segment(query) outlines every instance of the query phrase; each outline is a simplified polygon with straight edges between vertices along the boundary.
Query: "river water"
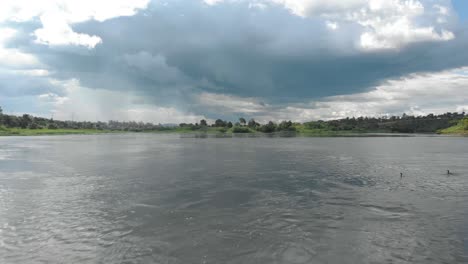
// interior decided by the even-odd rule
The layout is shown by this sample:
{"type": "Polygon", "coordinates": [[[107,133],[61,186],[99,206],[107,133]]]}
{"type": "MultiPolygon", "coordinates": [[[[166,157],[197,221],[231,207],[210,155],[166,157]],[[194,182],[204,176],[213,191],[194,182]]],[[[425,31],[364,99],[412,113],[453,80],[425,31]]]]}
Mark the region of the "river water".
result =
{"type": "Polygon", "coordinates": [[[86,135],[34,137],[0,137],[0,263],[299,263],[468,263],[468,138],[431,136],[399,137],[273,138],[261,137],[223,138],[152,134],[123,134],[119,135],[86,135]]]}

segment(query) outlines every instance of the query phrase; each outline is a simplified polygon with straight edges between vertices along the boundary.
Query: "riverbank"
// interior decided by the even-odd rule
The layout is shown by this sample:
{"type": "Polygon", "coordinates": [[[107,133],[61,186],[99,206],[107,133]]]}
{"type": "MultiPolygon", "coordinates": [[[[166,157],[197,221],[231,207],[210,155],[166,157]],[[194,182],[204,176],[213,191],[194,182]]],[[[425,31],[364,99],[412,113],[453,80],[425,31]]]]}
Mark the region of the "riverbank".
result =
{"type": "Polygon", "coordinates": [[[465,130],[463,126],[462,125],[459,125],[438,131],[438,134],[447,135],[461,135],[468,136],[468,130],[465,130]]]}
{"type": "Polygon", "coordinates": [[[468,134],[468,118],[466,118],[460,121],[459,121],[457,125],[444,129],[438,131],[437,130],[438,134],[452,135],[460,135],[467,136],[468,134]]]}
{"type": "Polygon", "coordinates": [[[74,121],[63,121],[33,116],[26,114],[19,116],[2,114],[0,109],[0,136],[24,136],[47,135],[78,134],[127,133],[127,132],[160,133],[226,135],[242,134],[267,135],[288,134],[308,136],[336,136],[376,134],[381,135],[382,133],[387,135],[400,134],[410,135],[414,133],[431,134],[458,134],[465,135],[468,128],[468,119],[465,114],[451,113],[436,115],[430,114],[426,116],[398,116],[374,118],[362,117],[356,117],[325,121],[320,120],[301,123],[289,121],[274,122],[270,121],[261,124],[252,119],[247,122],[244,118],[239,118],[239,122],[235,123],[219,119],[208,124],[207,120],[203,119],[196,123],[180,123],[158,124],[130,121],[110,121],[106,122],[74,121]],[[458,123],[463,126],[451,127],[458,123]]]}
{"type": "Polygon", "coordinates": [[[410,136],[416,134],[410,133],[392,133],[385,131],[335,131],[320,129],[299,129],[295,131],[281,131],[269,133],[265,133],[247,128],[238,133],[232,128],[228,129],[224,129],[213,127],[209,127],[197,130],[193,130],[186,128],[182,128],[176,127],[163,130],[143,131],[100,130],[94,129],[33,129],[11,128],[4,128],[0,127],[0,136],[35,136],[58,135],[81,135],[104,134],[131,133],[160,134],[173,134],[203,136],[203,135],[225,137],[240,136],[244,135],[250,137],[262,136],[281,137],[293,137],[297,136],[310,137],[354,137],[367,136],[371,137],[386,136],[390,137],[399,136],[410,136]]]}
{"type": "Polygon", "coordinates": [[[0,127],[0,136],[30,136],[53,135],[59,135],[82,134],[95,134],[112,133],[116,132],[108,130],[86,129],[34,129],[12,128],[4,128],[0,127]]]}
{"type": "MultiPolygon", "coordinates": [[[[0,136],[31,136],[54,135],[94,134],[125,133],[138,133],[177,134],[218,135],[222,136],[239,135],[257,135],[290,136],[323,137],[350,136],[396,136],[413,135],[413,133],[395,133],[385,130],[370,131],[360,130],[344,130],[338,131],[327,129],[312,129],[308,128],[303,125],[294,125],[292,130],[280,131],[269,133],[262,132],[245,126],[228,128],[216,127],[204,127],[196,129],[189,127],[167,127],[163,129],[155,130],[134,131],[120,130],[86,129],[53,129],[43,128],[39,129],[21,128],[10,128],[0,127],[0,136]]],[[[465,130],[462,123],[446,129],[440,130],[432,134],[451,135],[460,135],[464,136],[468,135],[468,130],[465,130]]]]}

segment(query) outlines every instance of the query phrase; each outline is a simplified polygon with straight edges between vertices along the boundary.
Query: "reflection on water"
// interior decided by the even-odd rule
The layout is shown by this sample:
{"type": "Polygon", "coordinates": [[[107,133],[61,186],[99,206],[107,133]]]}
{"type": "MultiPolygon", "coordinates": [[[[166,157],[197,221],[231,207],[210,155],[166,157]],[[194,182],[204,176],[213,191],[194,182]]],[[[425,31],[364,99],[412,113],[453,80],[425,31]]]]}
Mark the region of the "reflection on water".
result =
{"type": "Polygon", "coordinates": [[[181,137],[177,135],[126,134],[116,135],[0,138],[0,263],[468,263],[467,193],[468,181],[468,142],[466,138],[438,137],[285,138],[246,137],[224,138],[181,137]],[[455,174],[447,177],[447,168],[455,174]]]}

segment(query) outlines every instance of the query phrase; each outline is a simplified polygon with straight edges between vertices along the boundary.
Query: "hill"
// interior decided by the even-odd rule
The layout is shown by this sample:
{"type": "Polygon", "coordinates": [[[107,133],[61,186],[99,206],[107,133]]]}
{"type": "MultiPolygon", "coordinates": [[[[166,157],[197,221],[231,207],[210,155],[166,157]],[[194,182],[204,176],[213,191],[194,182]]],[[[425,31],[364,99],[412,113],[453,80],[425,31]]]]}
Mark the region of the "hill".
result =
{"type": "Polygon", "coordinates": [[[451,134],[468,135],[468,117],[465,117],[465,118],[461,120],[455,125],[451,127],[444,129],[438,131],[438,133],[443,134],[451,134]]]}

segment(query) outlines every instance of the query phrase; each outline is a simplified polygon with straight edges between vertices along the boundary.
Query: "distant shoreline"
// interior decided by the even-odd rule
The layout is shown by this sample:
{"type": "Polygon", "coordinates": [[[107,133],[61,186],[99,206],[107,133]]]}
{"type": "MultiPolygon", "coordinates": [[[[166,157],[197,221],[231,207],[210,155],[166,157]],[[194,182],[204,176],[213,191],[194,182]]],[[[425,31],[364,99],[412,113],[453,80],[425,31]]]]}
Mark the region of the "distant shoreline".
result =
{"type": "Polygon", "coordinates": [[[437,115],[429,114],[425,116],[409,116],[405,114],[401,116],[381,117],[356,117],[325,121],[321,120],[301,123],[289,121],[259,123],[252,118],[247,121],[244,117],[239,118],[239,122],[235,122],[219,119],[209,123],[204,118],[197,123],[184,123],[167,125],[130,121],[91,122],[87,121],[63,121],[31,116],[27,114],[20,116],[3,114],[0,106],[0,136],[25,136],[48,135],[91,134],[136,132],[145,133],[209,134],[224,135],[244,134],[289,135],[309,136],[313,137],[328,136],[369,135],[373,134],[390,136],[395,134],[412,135],[419,133],[450,135],[468,135],[468,117],[465,112],[461,113],[448,113],[437,115]]]}
{"type": "Polygon", "coordinates": [[[96,134],[107,134],[114,133],[122,131],[113,131],[105,130],[107,131],[92,129],[33,129],[12,128],[0,129],[0,136],[33,136],[56,135],[72,135],[77,134],[75,135],[96,134]]]}
{"type": "Polygon", "coordinates": [[[329,131],[307,130],[292,132],[281,132],[265,133],[257,131],[252,131],[241,133],[237,133],[230,131],[220,131],[217,129],[208,129],[204,131],[192,131],[175,128],[162,131],[143,131],[139,132],[133,131],[109,130],[87,129],[31,129],[14,128],[10,129],[4,129],[0,130],[0,137],[21,136],[43,136],[66,135],[85,135],[108,134],[123,134],[127,133],[148,134],[175,134],[201,136],[205,135],[222,137],[237,136],[261,136],[284,137],[360,137],[405,137],[423,135],[438,136],[436,135],[461,136],[468,136],[467,131],[460,131],[452,129],[446,129],[449,131],[440,131],[436,133],[398,133],[387,131],[329,131]]]}

